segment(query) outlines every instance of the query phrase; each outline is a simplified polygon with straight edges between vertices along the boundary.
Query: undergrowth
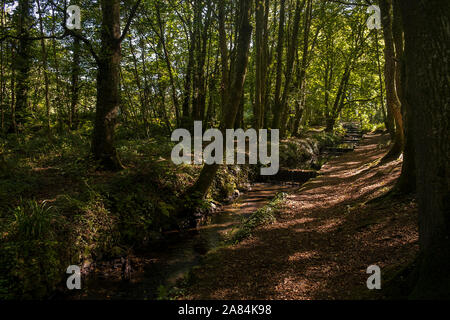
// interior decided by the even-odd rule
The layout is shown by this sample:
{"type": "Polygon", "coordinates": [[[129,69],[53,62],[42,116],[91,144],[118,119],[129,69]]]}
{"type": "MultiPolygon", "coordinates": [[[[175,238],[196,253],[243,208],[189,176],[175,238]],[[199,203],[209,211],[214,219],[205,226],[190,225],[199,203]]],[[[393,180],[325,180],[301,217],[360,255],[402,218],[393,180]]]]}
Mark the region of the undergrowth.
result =
{"type": "Polygon", "coordinates": [[[231,231],[228,242],[232,244],[238,243],[247,238],[251,236],[253,231],[258,227],[276,222],[276,216],[287,195],[286,193],[281,192],[276,195],[268,204],[251,214],[248,218],[246,218],[238,228],[231,231]]]}
{"type": "MultiPolygon", "coordinates": [[[[196,180],[200,166],[188,165],[175,166],[169,158],[173,143],[163,136],[139,140],[127,140],[121,134],[116,146],[127,169],[115,173],[98,171],[98,165],[90,156],[90,136],[83,128],[75,132],[49,136],[43,133],[12,135],[0,140],[0,232],[1,238],[0,251],[0,299],[41,299],[50,295],[66,276],[66,268],[72,264],[80,265],[86,260],[99,260],[116,258],[132,249],[143,249],[161,239],[163,231],[178,228],[176,208],[181,194],[196,180]]],[[[228,166],[221,169],[203,206],[208,206],[213,201],[221,201],[230,197],[236,189],[248,183],[249,167],[228,166]]]]}
{"type": "MultiPolygon", "coordinates": [[[[116,173],[98,171],[98,164],[90,155],[90,127],[83,126],[78,130],[61,134],[41,132],[12,134],[0,139],[0,299],[41,299],[50,296],[55,289],[66,277],[66,268],[72,264],[80,265],[87,261],[117,258],[133,249],[144,249],[161,240],[163,231],[178,228],[177,205],[185,190],[196,180],[201,167],[197,165],[174,165],[169,158],[174,143],[164,136],[140,139],[130,138],[126,131],[118,133],[117,149],[126,168],[116,173]]],[[[258,166],[221,166],[205,201],[191,204],[206,212],[211,204],[231,199],[236,190],[242,189],[257,171],[258,166]]],[[[279,195],[268,205],[251,215],[233,236],[233,242],[239,241],[250,235],[257,226],[274,221],[278,205],[282,202],[283,195],[279,195]]],[[[286,157],[294,162],[299,161],[299,146],[312,154],[317,153],[320,146],[332,143],[336,137],[322,132],[317,132],[299,144],[295,142],[286,157]]],[[[302,156],[302,161],[310,158],[302,156]]]]}

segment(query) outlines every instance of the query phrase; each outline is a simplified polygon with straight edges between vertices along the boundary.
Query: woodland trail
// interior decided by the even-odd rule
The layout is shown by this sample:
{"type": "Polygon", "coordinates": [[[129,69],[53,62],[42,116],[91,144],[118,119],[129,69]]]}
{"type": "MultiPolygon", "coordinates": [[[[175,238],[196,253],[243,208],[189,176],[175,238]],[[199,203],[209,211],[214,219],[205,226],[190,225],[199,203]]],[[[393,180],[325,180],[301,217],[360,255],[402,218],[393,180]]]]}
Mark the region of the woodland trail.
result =
{"type": "Polygon", "coordinates": [[[418,251],[417,216],[416,204],[411,198],[383,201],[373,204],[364,204],[369,200],[387,191],[393,186],[401,171],[401,159],[379,166],[377,161],[388,151],[386,135],[374,134],[365,136],[360,145],[354,151],[333,159],[322,168],[318,177],[305,184],[301,189],[289,195],[276,223],[259,228],[254,232],[252,237],[236,245],[222,248],[208,254],[203,264],[192,272],[193,277],[185,299],[352,299],[369,293],[366,284],[367,277],[366,270],[369,265],[376,264],[382,269],[382,281],[411,262],[418,251]]]}

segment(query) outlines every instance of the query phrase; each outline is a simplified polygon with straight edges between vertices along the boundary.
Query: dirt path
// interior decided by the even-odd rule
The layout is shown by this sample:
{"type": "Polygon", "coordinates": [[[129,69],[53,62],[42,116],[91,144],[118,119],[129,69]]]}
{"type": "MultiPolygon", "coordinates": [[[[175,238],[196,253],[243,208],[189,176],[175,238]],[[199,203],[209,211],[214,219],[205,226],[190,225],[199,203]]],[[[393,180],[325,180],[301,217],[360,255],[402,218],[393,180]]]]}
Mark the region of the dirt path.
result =
{"type": "Polygon", "coordinates": [[[369,265],[376,264],[382,268],[382,280],[411,261],[418,250],[416,221],[417,213],[415,202],[410,199],[392,200],[365,206],[366,201],[387,191],[393,185],[401,171],[401,161],[376,166],[376,161],[387,152],[387,136],[367,135],[356,150],[331,161],[323,167],[318,177],[305,185],[297,192],[289,196],[277,222],[257,230],[252,237],[237,245],[220,249],[208,255],[204,264],[193,271],[193,280],[186,298],[191,299],[352,299],[367,294],[366,281],[368,276],[365,271],[369,265]]]}

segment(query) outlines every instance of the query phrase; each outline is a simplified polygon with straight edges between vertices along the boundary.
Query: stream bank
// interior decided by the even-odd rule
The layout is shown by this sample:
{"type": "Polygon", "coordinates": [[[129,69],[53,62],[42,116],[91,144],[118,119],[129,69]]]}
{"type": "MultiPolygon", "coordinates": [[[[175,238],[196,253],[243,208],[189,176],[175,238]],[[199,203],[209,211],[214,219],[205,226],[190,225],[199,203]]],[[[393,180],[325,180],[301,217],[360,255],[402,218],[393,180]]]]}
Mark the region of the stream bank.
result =
{"type": "Polygon", "coordinates": [[[387,288],[389,279],[410,264],[416,257],[418,250],[417,205],[412,197],[394,198],[371,204],[370,200],[379,196],[392,188],[401,172],[401,159],[378,166],[378,162],[388,151],[389,135],[368,134],[354,150],[332,159],[322,168],[318,177],[307,183],[299,190],[289,194],[280,209],[276,221],[256,229],[251,237],[233,246],[223,247],[208,254],[204,263],[193,269],[181,295],[176,298],[198,300],[274,300],[372,299],[384,296],[384,290],[367,290],[367,267],[376,263],[382,270],[383,288],[387,288]]]}
{"type": "MultiPolygon", "coordinates": [[[[85,265],[88,275],[84,278],[82,290],[72,293],[67,299],[148,299],[167,298],[169,293],[168,288],[174,287],[178,281],[182,280],[188,271],[200,264],[205,254],[224,245],[230,238],[230,234],[237,228],[253,213],[263,207],[277,195],[282,192],[288,193],[298,189],[301,185],[317,175],[315,170],[311,170],[311,164],[321,167],[333,154],[327,153],[325,157],[321,157],[321,151],[330,145],[313,139],[295,140],[295,145],[309,147],[297,150],[296,155],[301,154],[303,163],[300,167],[298,162],[296,168],[289,164],[288,157],[283,158],[280,173],[270,179],[259,178],[235,203],[227,204],[214,212],[208,211],[204,218],[208,222],[191,229],[164,232],[162,238],[153,248],[140,251],[135,251],[122,258],[109,261],[85,265]]],[[[232,194],[240,194],[236,189],[232,194]]]]}
{"type": "Polygon", "coordinates": [[[123,270],[123,260],[116,260],[97,264],[90,274],[84,279],[82,289],[70,295],[68,299],[157,299],[165,296],[165,290],[174,286],[194,267],[200,264],[205,254],[225,244],[231,232],[255,211],[259,209],[281,192],[290,192],[299,188],[298,184],[288,183],[284,184],[256,183],[251,186],[249,191],[245,193],[232,204],[224,205],[218,213],[211,215],[208,224],[186,230],[166,232],[158,247],[150,251],[136,252],[126,258],[133,273],[125,280],[123,270]]]}

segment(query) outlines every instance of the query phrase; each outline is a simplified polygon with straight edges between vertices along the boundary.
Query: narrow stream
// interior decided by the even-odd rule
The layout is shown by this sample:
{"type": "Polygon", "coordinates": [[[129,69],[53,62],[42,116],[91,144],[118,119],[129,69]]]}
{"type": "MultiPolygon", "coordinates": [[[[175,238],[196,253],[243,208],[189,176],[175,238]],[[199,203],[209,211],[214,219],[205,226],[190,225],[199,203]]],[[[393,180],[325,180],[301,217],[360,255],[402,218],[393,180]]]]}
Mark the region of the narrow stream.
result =
{"type": "MultiPolygon", "coordinates": [[[[279,192],[289,192],[299,188],[300,184],[289,183],[289,184],[256,183],[251,186],[250,190],[244,193],[235,203],[223,206],[221,210],[212,215],[210,223],[200,227],[180,232],[165,233],[165,243],[160,249],[153,252],[146,252],[143,256],[139,255],[139,262],[140,266],[138,271],[133,270],[130,281],[124,281],[118,276],[99,274],[95,273],[83,281],[82,288],[70,298],[75,299],[156,299],[159,293],[158,289],[162,286],[167,287],[175,285],[177,280],[181,278],[193,267],[199,264],[202,257],[210,250],[219,246],[233,228],[239,226],[240,222],[252,213],[266,204],[279,192]]],[[[120,266],[115,269],[120,270],[120,266]]]]}
{"type": "MultiPolygon", "coordinates": [[[[220,211],[212,214],[208,224],[188,230],[168,232],[164,234],[164,240],[159,247],[150,251],[140,252],[131,258],[131,276],[129,280],[123,280],[121,276],[122,265],[120,261],[109,262],[110,266],[106,268],[98,268],[102,272],[94,272],[84,279],[81,290],[76,290],[62,299],[132,299],[136,300],[155,299],[162,295],[161,288],[170,288],[193,267],[200,264],[202,257],[209,251],[221,245],[226,238],[228,233],[239,226],[242,221],[252,213],[266,204],[280,192],[291,192],[297,189],[304,183],[314,176],[309,176],[307,171],[301,173],[295,183],[256,183],[235,202],[222,207],[220,211]]],[[[328,159],[346,152],[352,151],[362,135],[359,127],[352,122],[344,125],[347,131],[342,145],[325,149],[322,156],[328,159]]],[[[293,178],[295,171],[287,171],[288,177],[293,178]]]]}

